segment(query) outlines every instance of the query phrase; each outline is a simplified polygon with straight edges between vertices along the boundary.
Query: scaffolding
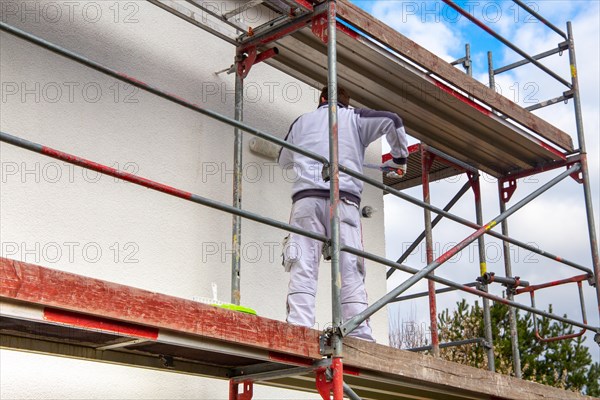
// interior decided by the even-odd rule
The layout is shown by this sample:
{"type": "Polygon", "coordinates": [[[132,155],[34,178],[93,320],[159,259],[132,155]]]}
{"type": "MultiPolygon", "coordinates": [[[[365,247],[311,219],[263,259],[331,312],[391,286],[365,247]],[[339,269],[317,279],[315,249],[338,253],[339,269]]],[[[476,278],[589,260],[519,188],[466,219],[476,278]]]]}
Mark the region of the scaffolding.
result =
{"type": "MultiPolygon", "coordinates": [[[[593,285],[600,306],[599,263],[583,127],[573,35],[570,22],[565,33],[518,0],[513,1],[566,40],[555,49],[531,57],[450,0],[444,2],[523,57],[523,61],[496,69],[488,53],[490,88],[472,79],[469,46],[465,57],[449,65],[345,0],[331,1],[249,1],[223,15],[217,13],[201,0],[189,0],[186,5],[168,0],[148,1],[236,46],[235,64],[225,71],[235,74],[235,115],[233,119],[171,94],[0,21],[1,30],[193,111],[234,127],[234,172],[232,205],[226,204],[134,175],[3,132],[0,141],[233,215],[231,301],[240,304],[240,284],[242,219],[247,219],[323,242],[331,256],[332,292],[332,328],[318,332],[155,294],[1,258],[2,296],[2,346],[87,358],[166,368],[179,368],[190,373],[230,379],[230,400],[251,400],[253,382],[320,392],[323,399],[362,398],[490,398],[519,398],[525,393],[549,391],[549,398],[568,398],[572,395],[508,377],[494,378],[497,388],[477,388],[477,377],[461,385],[401,370],[396,366],[377,366],[377,357],[366,360],[360,348],[384,358],[381,346],[346,338],[362,322],[389,304],[418,296],[429,296],[432,343],[428,349],[438,356],[440,348],[461,343],[439,343],[436,326],[436,294],[457,289],[483,298],[485,338],[472,339],[487,349],[488,365],[493,372],[494,359],[489,300],[509,305],[515,376],[521,378],[516,327],[516,308],[580,328],[578,333],[565,337],[541,338],[542,342],[569,338],[593,331],[600,344],[600,328],[587,323],[582,283],[593,285]],[[241,199],[243,131],[299,153],[323,164],[322,179],[330,182],[331,238],[244,210],[241,199]],[[329,92],[329,158],[323,157],[242,122],[244,81],[255,64],[263,61],[305,82],[327,84],[329,92]],[[356,94],[356,104],[393,111],[402,115],[410,134],[422,142],[410,148],[409,170],[403,179],[373,179],[339,164],[337,150],[337,82],[356,94]],[[345,174],[424,209],[425,229],[397,262],[342,244],[339,237],[339,173],[345,174]],[[592,269],[508,236],[508,218],[558,183],[571,177],[583,186],[592,262],[592,269]],[[388,278],[398,269],[412,276],[352,319],[341,320],[339,253],[346,252],[389,267],[388,278]],[[567,87],[563,95],[524,109],[492,90],[495,76],[529,62],[567,87]],[[510,245],[517,246],[584,273],[552,283],[530,284],[513,275],[510,260],[510,245]],[[569,283],[577,284],[582,312],[581,321],[555,315],[535,308],[535,291],[569,283]],[[179,318],[118,313],[106,305],[110,294],[121,294],[136,307],[142,307],[136,296],[189,310],[207,326],[198,328],[197,322],[168,323],[179,318]],[[462,284],[434,275],[435,270],[476,240],[479,245],[480,275],[475,282],[462,284]],[[569,135],[528,111],[573,99],[578,142],[575,148],[569,135]],[[475,230],[450,250],[434,259],[432,230],[444,217],[475,230]],[[469,180],[443,209],[430,205],[430,182],[465,172],[469,180]],[[480,175],[482,171],[498,179],[500,213],[485,224],[481,205],[480,175]],[[511,207],[506,207],[517,187],[517,179],[556,169],[564,170],[511,207]],[[487,272],[484,245],[486,234],[504,242],[505,277],[487,272]],[[77,303],[50,290],[47,286],[68,284],[81,291],[93,282],[99,288],[94,305],[77,303]],[[252,7],[268,7],[275,17],[254,29],[232,21],[234,16],[252,7]],[[537,61],[568,49],[571,71],[570,83],[537,61]],[[476,222],[451,214],[450,209],[470,188],[475,195],[476,222]],[[428,264],[420,270],[404,264],[409,253],[425,239],[428,264]],[[209,367],[187,362],[190,348],[213,360],[209,367]],[[406,296],[400,296],[422,279],[428,279],[428,292],[406,296]],[[488,293],[488,285],[496,282],[507,286],[507,299],[488,293]],[[422,200],[405,194],[404,189],[422,184],[422,200]],[[515,295],[530,293],[531,306],[515,302],[515,295]],[[251,325],[268,331],[267,339],[256,331],[239,328],[251,325]],[[55,345],[46,342],[68,337],[71,343],[55,345]],[[146,354],[160,355],[160,365],[146,354]],[[452,65],[463,64],[466,75],[452,65]],[[38,337],[41,332],[51,332],[43,340],[38,337]],[[273,348],[272,354],[254,348],[273,348]],[[448,288],[435,290],[435,282],[448,288]],[[307,384],[307,374],[317,381],[307,384]],[[224,326],[215,331],[216,320],[224,326]],[[492,230],[500,224],[502,234],[492,230]]],[[[392,354],[397,358],[408,357],[399,351],[392,354]]],[[[418,357],[420,364],[431,362],[418,357]]]]}

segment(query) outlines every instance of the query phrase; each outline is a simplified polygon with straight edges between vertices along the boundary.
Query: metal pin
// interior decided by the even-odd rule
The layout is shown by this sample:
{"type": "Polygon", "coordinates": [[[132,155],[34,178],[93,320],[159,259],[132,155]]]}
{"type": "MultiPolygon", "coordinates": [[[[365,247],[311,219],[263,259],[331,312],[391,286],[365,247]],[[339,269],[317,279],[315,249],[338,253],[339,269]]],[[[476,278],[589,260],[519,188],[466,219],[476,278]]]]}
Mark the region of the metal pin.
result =
{"type": "Polygon", "coordinates": [[[219,75],[226,72],[228,74],[230,74],[234,72],[235,70],[235,66],[233,63],[231,66],[222,70],[218,71],[213,74],[218,75],[219,75]]]}

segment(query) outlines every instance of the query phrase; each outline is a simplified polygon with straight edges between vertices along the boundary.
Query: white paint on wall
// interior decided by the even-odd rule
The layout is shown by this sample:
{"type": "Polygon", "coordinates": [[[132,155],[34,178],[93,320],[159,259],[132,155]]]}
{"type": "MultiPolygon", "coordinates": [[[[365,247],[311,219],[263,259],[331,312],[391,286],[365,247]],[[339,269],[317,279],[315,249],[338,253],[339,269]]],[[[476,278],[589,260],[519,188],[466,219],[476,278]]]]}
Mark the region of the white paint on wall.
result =
{"type": "MultiPolygon", "coordinates": [[[[231,216],[210,209],[76,167],[5,144],[0,144],[2,172],[0,205],[2,256],[180,297],[211,296],[211,282],[218,284],[220,300],[229,301],[231,251],[231,216]]],[[[231,203],[234,129],[135,88],[3,32],[0,36],[0,63],[2,84],[0,126],[6,132],[229,204],[231,203]]],[[[91,1],[73,2],[1,0],[2,20],[82,55],[220,113],[233,116],[233,76],[213,73],[232,64],[234,47],[144,1],[91,1]],[[48,13],[60,9],[63,15],[48,13]]],[[[1,398],[145,399],[166,398],[227,399],[227,382],[105,364],[3,350],[0,354],[1,398]]],[[[285,232],[244,220],[242,226],[242,304],[255,309],[263,317],[284,320],[288,276],[280,265],[281,241],[285,232]]],[[[292,120],[316,106],[316,90],[262,63],[254,67],[246,81],[245,122],[283,138],[292,120]]],[[[248,152],[250,135],[246,134],[244,150],[245,176],[243,187],[243,208],[283,221],[289,220],[291,180],[271,162],[248,152]]],[[[383,205],[381,192],[367,187],[362,202],[381,210],[363,223],[365,249],[384,256],[383,205]]],[[[330,277],[328,263],[321,264],[317,320],[320,328],[331,320],[330,277]]],[[[368,262],[367,287],[372,301],[386,292],[385,267],[368,262]]],[[[257,398],[266,399],[315,397],[284,390],[257,388],[257,398]]],[[[381,311],[371,320],[377,342],[387,343],[387,316],[381,311]]],[[[377,143],[368,150],[368,162],[378,162],[381,151],[377,143]]]]}

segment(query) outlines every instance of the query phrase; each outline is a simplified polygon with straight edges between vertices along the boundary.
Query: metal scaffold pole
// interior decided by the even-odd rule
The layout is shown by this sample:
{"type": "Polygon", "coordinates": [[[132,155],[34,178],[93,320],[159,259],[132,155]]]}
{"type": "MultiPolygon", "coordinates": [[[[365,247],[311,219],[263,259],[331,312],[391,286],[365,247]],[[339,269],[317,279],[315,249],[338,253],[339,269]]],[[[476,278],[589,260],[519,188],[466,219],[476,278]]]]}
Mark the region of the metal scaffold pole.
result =
{"type": "MultiPolygon", "coordinates": [[[[428,280],[428,292],[430,320],[430,327],[432,348],[432,352],[435,357],[440,357],[439,338],[437,324],[437,314],[435,284],[434,280],[428,280]]],[[[423,203],[430,204],[430,178],[429,174],[433,160],[434,155],[427,151],[424,145],[421,149],[422,189],[423,195],[423,203]]],[[[428,208],[424,208],[425,239],[426,243],[426,257],[427,265],[431,264],[434,260],[431,212],[428,208]]],[[[435,274],[432,271],[431,275],[435,274]]]]}
{"type": "Polygon", "coordinates": [[[489,85],[489,87],[493,90],[495,90],[495,75],[493,65],[493,56],[491,51],[487,51],[488,65],[489,85]]]}
{"type": "Polygon", "coordinates": [[[567,24],[567,30],[569,46],[569,55],[571,71],[571,75],[576,125],[578,137],[578,141],[581,158],[581,175],[582,177],[590,244],[591,248],[592,261],[598,305],[598,311],[600,316],[600,263],[598,251],[598,243],[596,233],[590,184],[583,122],[578,78],[577,73],[577,67],[572,26],[570,20],[567,24]]]}
{"type": "MultiPolygon", "coordinates": [[[[493,337],[491,316],[489,299],[482,297],[483,309],[484,333],[486,343],[483,343],[487,353],[488,369],[493,372],[495,371],[495,360],[493,342],[493,337]]],[[[476,224],[483,225],[483,215],[481,194],[480,175],[477,173],[468,175],[471,182],[474,194],[476,210],[476,224]]],[[[484,276],[487,271],[487,263],[485,247],[485,239],[483,235],[478,238],[478,244],[480,268],[480,276],[484,276]]],[[[488,285],[482,283],[479,288],[481,290],[488,293],[488,285]]]]}
{"type": "Polygon", "coordinates": [[[329,125],[329,163],[330,191],[330,214],[331,236],[330,240],[331,262],[332,292],[332,312],[333,332],[332,341],[333,357],[332,364],[333,396],[334,400],[343,400],[343,392],[342,336],[339,328],[342,324],[341,289],[340,252],[340,223],[338,206],[339,202],[339,170],[338,137],[338,117],[337,113],[338,103],[337,64],[336,34],[337,28],[336,17],[337,13],[335,0],[328,1],[327,31],[328,43],[327,47],[328,59],[328,103],[329,125]]]}
{"type": "MultiPolygon", "coordinates": [[[[232,266],[231,289],[231,303],[239,306],[241,299],[240,283],[241,257],[241,228],[242,220],[239,215],[232,215],[232,266]]],[[[243,160],[242,156],[243,150],[243,133],[238,127],[234,127],[234,131],[233,184],[233,207],[240,209],[242,208],[242,189],[243,167],[243,160]]],[[[236,68],[235,79],[235,110],[234,119],[237,121],[243,121],[243,78],[239,68],[236,68]]],[[[236,58],[236,67],[242,61],[236,58]]]]}
{"type": "MultiPolygon", "coordinates": [[[[496,370],[496,363],[494,355],[494,348],[491,321],[490,304],[489,299],[483,297],[483,314],[484,312],[483,322],[486,327],[485,331],[486,339],[489,341],[487,349],[488,353],[488,367],[491,372],[496,370]],[[490,324],[488,332],[487,324],[490,324]]],[[[518,359],[519,355],[519,348],[512,333],[517,331],[512,329],[514,319],[515,309],[509,306],[509,319],[511,327],[511,342],[513,357],[518,359]]],[[[490,89],[496,91],[496,79],[494,75],[494,64],[492,52],[488,51],[487,55],[488,61],[488,72],[490,89]]],[[[504,251],[504,260],[506,269],[506,262],[510,263],[510,258],[507,262],[507,257],[509,257],[510,245],[507,241],[502,241],[502,247],[504,251]]],[[[487,264],[485,257],[485,251],[480,251],[480,262],[486,266],[481,268],[481,276],[487,272],[487,264]]],[[[478,208],[477,213],[477,223],[483,223],[483,217],[481,221],[478,219],[482,216],[481,207],[481,192],[479,195],[480,199],[476,203],[478,208]]],[[[502,223],[502,234],[508,237],[508,220],[502,223]]],[[[520,361],[513,361],[513,368],[519,371],[518,378],[521,374],[521,362],[520,361]]],[[[502,197],[500,197],[500,212],[506,209],[503,204],[502,197]]],[[[483,285],[482,290],[487,293],[488,285],[483,285]]],[[[480,187],[478,176],[477,182],[477,186],[480,187]]],[[[510,270],[510,266],[507,268],[510,270]]]]}
{"type": "MultiPolygon", "coordinates": [[[[509,320],[511,344],[512,349],[514,374],[518,378],[522,378],[518,335],[517,324],[517,313],[515,307],[509,307],[509,320]]],[[[503,251],[505,270],[505,275],[508,277],[513,277],[510,249],[510,244],[507,242],[503,242],[503,251]]],[[[502,182],[499,180],[498,187],[499,194],[500,212],[502,213],[506,211],[506,201],[503,196],[503,191],[502,182]]],[[[508,221],[504,220],[501,225],[502,234],[508,236],[509,234],[508,221]]],[[[510,301],[514,301],[514,294],[510,288],[507,288],[507,299],[510,301]]]]}
{"type": "Polygon", "coordinates": [[[472,76],[472,67],[471,52],[471,48],[469,43],[465,44],[465,60],[464,64],[467,75],[472,76]]]}

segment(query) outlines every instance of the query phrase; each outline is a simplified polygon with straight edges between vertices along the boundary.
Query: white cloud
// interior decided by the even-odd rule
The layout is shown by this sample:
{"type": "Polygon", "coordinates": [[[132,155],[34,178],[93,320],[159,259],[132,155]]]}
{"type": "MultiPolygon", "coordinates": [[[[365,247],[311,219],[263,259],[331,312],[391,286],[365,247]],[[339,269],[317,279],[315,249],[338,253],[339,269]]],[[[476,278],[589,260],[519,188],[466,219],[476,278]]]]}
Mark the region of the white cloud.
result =
{"type": "MultiPolygon", "coordinates": [[[[447,61],[452,61],[461,56],[456,56],[464,51],[464,41],[460,36],[460,32],[452,29],[444,23],[440,23],[440,19],[432,18],[434,15],[424,16],[422,14],[427,7],[426,2],[417,3],[413,2],[379,1],[372,6],[372,14],[380,20],[425,48],[447,61]]],[[[435,6],[428,9],[435,10],[435,6]]]]}

